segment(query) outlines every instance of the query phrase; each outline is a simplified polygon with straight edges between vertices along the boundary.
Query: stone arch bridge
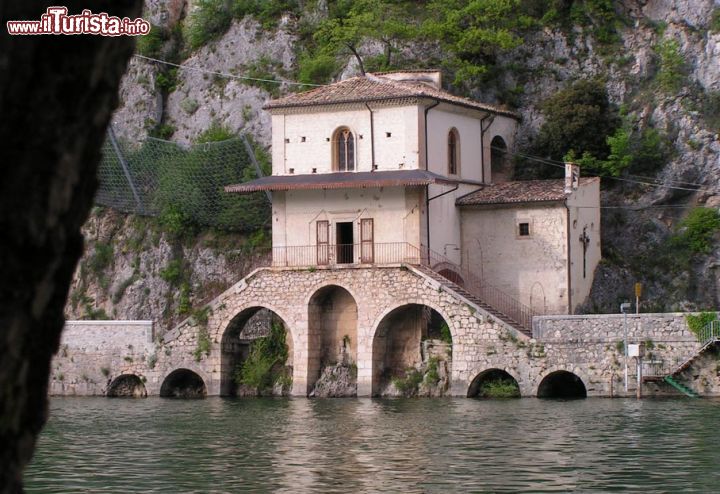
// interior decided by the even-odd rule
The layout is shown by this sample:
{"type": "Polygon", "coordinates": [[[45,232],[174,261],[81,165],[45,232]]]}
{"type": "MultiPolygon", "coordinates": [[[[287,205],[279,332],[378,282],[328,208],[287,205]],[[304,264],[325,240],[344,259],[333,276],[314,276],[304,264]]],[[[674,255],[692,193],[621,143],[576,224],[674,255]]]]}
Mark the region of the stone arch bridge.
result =
{"type": "MultiPolygon", "coordinates": [[[[106,341],[81,348],[66,341],[54,363],[50,392],[57,394],[115,394],[134,383],[143,388],[134,395],[233,395],[233,373],[244,352],[241,333],[246,323],[261,309],[269,310],[285,325],[292,373],[291,395],[307,397],[318,379],[323,363],[346,357],[357,369],[357,396],[381,395],[385,377],[415,364],[421,357],[423,312],[431,311],[442,319],[451,335],[448,396],[469,396],[476,392],[480,381],[488,376],[513,378],[518,384],[522,396],[562,395],[563,390],[575,389],[578,395],[605,396],[621,393],[622,355],[617,343],[618,316],[546,316],[535,319],[533,337],[520,331],[463,295],[461,289],[411,265],[362,267],[353,265],[343,268],[259,268],[209,303],[206,324],[190,318],[152,342],[108,345],[106,341]]],[[[675,316],[656,315],[662,324],[635,325],[634,336],[652,335],[668,343],[659,351],[668,359],[692,353],[697,345],[675,316]]]]}

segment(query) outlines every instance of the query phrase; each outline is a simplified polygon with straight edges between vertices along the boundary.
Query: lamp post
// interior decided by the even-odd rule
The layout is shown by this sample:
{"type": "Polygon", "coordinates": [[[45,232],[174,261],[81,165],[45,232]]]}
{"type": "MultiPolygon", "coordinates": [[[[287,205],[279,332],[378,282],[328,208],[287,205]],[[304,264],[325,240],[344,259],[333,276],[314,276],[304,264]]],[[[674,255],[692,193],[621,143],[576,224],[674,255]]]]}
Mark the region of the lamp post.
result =
{"type": "Polygon", "coordinates": [[[621,312],[624,314],[624,352],[625,356],[624,377],[624,385],[625,393],[629,392],[628,391],[628,344],[627,321],[627,313],[631,308],[631,304],[626,302],[621,304],[620,307],[621,312]]]}

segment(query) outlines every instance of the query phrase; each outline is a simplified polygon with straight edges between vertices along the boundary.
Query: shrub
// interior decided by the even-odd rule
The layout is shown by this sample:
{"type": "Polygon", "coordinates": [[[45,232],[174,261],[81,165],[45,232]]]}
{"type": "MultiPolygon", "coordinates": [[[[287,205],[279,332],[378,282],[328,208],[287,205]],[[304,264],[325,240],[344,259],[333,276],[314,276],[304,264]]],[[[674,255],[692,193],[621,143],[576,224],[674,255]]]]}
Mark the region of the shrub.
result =
{"type": "Polygon", "coordinates": [[[517,383],[511,379],[504,379],[500,378],[498,379],[489,380],[480,385],[479,396],[487,398],[511,398],[520,397],[520,391],[517,383]]]}
{"type": "Polygon", "coordinates": [[[423,374],[415,368],[410,368],[406,370],[404,377],[393,378],[392,382],[397,389],[405,396],[412,396],[416,394],[419,386],[423,379],[423,374]]]}
{"type": "Polygon", "coordinates": [[[260,392],[273,386],[286,375],[284,368],[277,368],[284,365],[288,357],[288,348],[286,342],[285,327],[281,324],[274,321],[271,325],[270,334],[266,337],[256,339],[252,344],[248,358],[241,365],[235,375],[236,382],[253,388],[260,392]]]}
{"type": "Polygon", "coordinates": [[[214,121],[204,132],[199,135],[196,141],[199,144],[222,141],[236,137],[236,135],[228,128],[214,121]]]}
{"type": "Polygon", "coordinates": [[[202,359],[203,355],[209,356],[211,351],[211,341],[206,326],[199,326],[197,334],[197,343],[196,348],[193,353],[194,359],[198,362],[202,359]]]}
{"type": "Polygon", "coordinates": [[[712,322],[718,319],[716,312],[702,312],[698,314],[686,314],[686,320],[688,327],[699,340],[702,336],[702,331],[712,322]]]}
{"type": "Polygon", "coordinates": [[[680,223],[678,232],[672,239],[673,244],[677,247],[686,249],[695,254],[707,254],[711,252],[713,237],[720,228],[720,215],[716,209],[700,207],[691,210],[687,217],[680,223]]]}
{"type": "Polygon", "coordinates": [[[543,103],[542,108],[545,115],[545,123],[541,126],[533,153],[561,161],[571,151],[575,157],[587,154],[597,159],[606,159],[611,151],[606,137],[614,135],[621,123],[616,110],[610,103],[604,83],[597,80],[584,80],[575,83],[552,96],[543,103]]]}
{"type": "Polygon", "coordinates": [[[299,73],[298,78],[300,82],[312,84],[323,84],[328,83],[339,69],[339,65],[335,57],[329,54],[321,53],[313,56],[306,54],[302,55],[299,60],[299,73]]]}
{"type": "Polygon", "coordinates": [[[110,243],[96,242],[93,254],[88,262],[88,266],[92,272],[93,272],[97,275],[103,273],[113,260],[113,247],[110,243]]]}
{"type": "Polygon", "coordinates": [[[444,342],[448,344],[452,344],[452,337],[451,332],[447,323],[445,322],[444,321],[440,328],[440,339],[444,342]]]}
{"type": "Polygon", "coordinates": [[[436,385],[440,381],[440,377],[438,369],[439,360],[436,356],[429,359],[427,370],[425,374],[425,380],[428,384],[432,385],[436,385]]]}
{"type": "Polygon", "coordinates": [[[161,50],[166,39],[167,39],[167,34],[161,26],[152,25],[149,33],[145,35],[137,37],[136,48],[137,53],[144,56],[154,58],[159,58],[161,54],[161,50]]]}
{"type": "Polygon", "coordinates": [[[186,26],[186,38],[191,49],[195,50],[201,47],[211,40],[216,38],[225,33],[230,26],[232,21],[232,14],[229,8],[227,0],[198,0],[189,16],[186,26]]]}
{"type": "Polygon", "coordinates": [[[173,259],[168,262],[167,266],[159,271],[159,274],[161,278],[172,286],[178,286],[183,277],[183,264],[181,259],[173,259]]]}
{"type": "Polygon", "coordinates": [[[683,56],[680,52],[679,43],[673,39],[663,39],[657,45],[656,50],[656,54],[659,59],[659,69],[656,75],[656,80],[660,88],[668,92],[677,92],[683,84],[685,77],[686,68],[683,56]]]}

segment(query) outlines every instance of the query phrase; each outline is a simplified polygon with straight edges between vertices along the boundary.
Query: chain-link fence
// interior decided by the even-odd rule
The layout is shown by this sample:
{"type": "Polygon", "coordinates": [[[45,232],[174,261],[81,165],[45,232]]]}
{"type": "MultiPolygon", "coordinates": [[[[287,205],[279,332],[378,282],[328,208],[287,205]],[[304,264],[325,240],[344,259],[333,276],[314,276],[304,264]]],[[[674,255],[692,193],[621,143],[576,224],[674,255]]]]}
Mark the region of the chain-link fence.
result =
{"type": "Polygon", "coordinates": [[[198,144],[186,149],[175,143],[149,137],[139,145],[134,145],[118,140],[110,129],[102,150],[103,156],[98,171],[99,186],[95,200],[96,204],[110,207],[127,213],[172,216],[181,221],[231,230],[253,230],[267,223],[270,213],[268,197],[261,193],[249,195],[225,193],[222,187],[254,179],[263,173],[256,159],[250,142],[243,136],[223,141],[198,144]]]}

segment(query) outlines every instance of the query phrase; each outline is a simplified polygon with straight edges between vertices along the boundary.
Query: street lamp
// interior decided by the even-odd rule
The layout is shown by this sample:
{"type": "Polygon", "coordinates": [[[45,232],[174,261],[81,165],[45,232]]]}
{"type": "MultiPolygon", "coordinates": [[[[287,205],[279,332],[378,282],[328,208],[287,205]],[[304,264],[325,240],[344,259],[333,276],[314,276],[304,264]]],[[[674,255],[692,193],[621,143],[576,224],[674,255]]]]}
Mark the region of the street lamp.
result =
{"type": "Polygon", "coordinates": [[[624,349],[625,357],[624,380],[624,386],[626,395],[628,391],[628,344],[627,321],[627,314],[631,307],[630,303],[627,302],[620,305],[620,310],[624,315],[624,349]]]}

